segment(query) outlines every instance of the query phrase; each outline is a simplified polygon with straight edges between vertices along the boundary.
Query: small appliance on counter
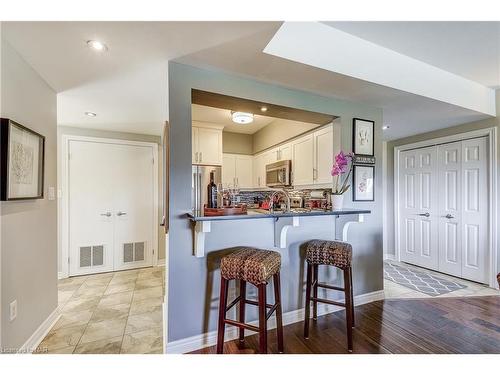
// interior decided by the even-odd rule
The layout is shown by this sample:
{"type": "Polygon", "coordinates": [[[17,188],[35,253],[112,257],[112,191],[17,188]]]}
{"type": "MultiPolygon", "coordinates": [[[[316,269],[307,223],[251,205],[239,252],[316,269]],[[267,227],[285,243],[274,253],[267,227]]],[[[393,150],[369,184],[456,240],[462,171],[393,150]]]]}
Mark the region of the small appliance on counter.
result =
{"type": "Polygon", "coordinates": [[[266,186],[271,187],[282,187],[291,185],[291,160],[282,160],[271,164],[267,164],[265,168],[266,172],[266,186]]]}
{"type": "Polygon", "coordinates": [[[327,190],[314,190],[310,192],[310,196],[308,201],[307,202],[307,207],[311,209],[312,210],[327,210],[331,207],[330,196],[327,190]]]}

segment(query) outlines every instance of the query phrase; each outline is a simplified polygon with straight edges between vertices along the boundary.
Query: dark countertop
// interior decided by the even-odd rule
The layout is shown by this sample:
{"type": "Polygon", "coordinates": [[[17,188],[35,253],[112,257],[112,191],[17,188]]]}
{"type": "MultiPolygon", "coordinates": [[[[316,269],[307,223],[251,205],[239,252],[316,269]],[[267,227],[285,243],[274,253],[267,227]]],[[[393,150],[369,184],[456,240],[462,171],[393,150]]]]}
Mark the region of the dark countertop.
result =
{"type": "Polygon", "coordinates": [[[367,214],[371,213],[371,210],[344,208],[346,209],[331,211],[323,211],[317,210],[293,212],[274,212],[276,213],[263,212],[263,210],[255,210],[249,209],[248,214],[244,215],[209,216],[195,216],[191,213],[187,213],[187,216],[190,220],[195,222],[200,221],[209,221],[232,220],[257,219],[268,218],[295,217],[324,216],[333,216],[359,214],[367,214]]]}

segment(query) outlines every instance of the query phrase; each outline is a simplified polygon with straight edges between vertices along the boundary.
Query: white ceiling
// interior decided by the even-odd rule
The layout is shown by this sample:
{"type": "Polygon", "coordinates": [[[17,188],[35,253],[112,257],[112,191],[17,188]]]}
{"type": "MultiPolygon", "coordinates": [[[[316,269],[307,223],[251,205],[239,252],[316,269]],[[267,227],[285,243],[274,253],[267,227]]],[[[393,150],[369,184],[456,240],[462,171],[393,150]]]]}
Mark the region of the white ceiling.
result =
{"type": "Polygon", "coordinates": [[[268,125],[276,119],[271,117],[254,114],[254,121],[249,124],[237,124],[232,121],[231,116],[231,111],[229,110],[194,104],[192,106],[192,120],[195,121],[212,123],[224,126],[224,131],[246,134],[253,134],[264,127],[268,125]]]}
{"type": "MultiPolygon", "coordinates": [[[[215,69],[283,86],[354,101],[358,101],[384,109],[384,122],[392,126],[385,134],[387,140],[485,118],[483,114],[434,100],[272,56],[262,52],[280,26],[279,22],[2,22],[2,35],[58,93],[58,120],[61,125],[79,126],[159,135],[163,121],[168,118],[167,61],[173,60],[209,69],[215,69]],[[109,49],[105,54],[97,54],[87,48],[84,42],[89,39],[100,39],[108,45],[109,49]],[[83,115],[86,110],[99,114],[95,119],[83,115]]],[[[447,23],[331,22],[327,24],[493,88],[499,86],[499,23],[447,23]]]]}

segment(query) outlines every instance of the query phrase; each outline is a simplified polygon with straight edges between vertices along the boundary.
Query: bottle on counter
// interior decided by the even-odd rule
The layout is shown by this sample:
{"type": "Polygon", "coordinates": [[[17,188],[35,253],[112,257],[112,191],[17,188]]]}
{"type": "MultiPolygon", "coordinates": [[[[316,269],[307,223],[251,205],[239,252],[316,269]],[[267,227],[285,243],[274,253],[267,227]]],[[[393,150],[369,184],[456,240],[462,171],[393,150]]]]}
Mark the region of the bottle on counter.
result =
{"type": "Polygon", "coordinates": [[[217,202],[217,187],[215,183],[214,182],[214,172],[210,172],[210,182],[207,187],[208,198],[207,207],[210,208],[216,208],[218,207],[217,202]]]}

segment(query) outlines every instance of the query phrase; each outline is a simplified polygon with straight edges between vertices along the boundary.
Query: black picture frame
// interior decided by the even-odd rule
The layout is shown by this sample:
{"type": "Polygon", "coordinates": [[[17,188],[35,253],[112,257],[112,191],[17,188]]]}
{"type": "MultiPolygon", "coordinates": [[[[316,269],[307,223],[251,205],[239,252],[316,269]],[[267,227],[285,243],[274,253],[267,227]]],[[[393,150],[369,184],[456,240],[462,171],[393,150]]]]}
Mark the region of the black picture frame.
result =
{"type": "Polygon", "coordinates": [[[352,150],[355,155],[368,156],[374,156],[374,137],[375,123],[374,121],[360,118],[353,118],[352,135],[352,150]],[[371,133],[369,137],[368,141],[370,145],[371,151],[367,153],[366,152],[362,152],[361,147],[358,142],[358,128],[362,125],[366,125],[366,123],[371,124],[370,129],[371,133]]]}
{"type": "Polygon", "coordinates": [[[375,165],[363,165],[359,164],[357,165],[353,165],[353,174],[352,178],[353,180],[352,187],[353,197],[353,201],[358,202],[373,202],[375,197],[375,165]],[[367,199],[368,198],[362,198],[358,196],[358,190],[357,171],[361,168],[371,169],[371,173],[372,177],[373,180],[372,185],[371,197],[367,199]]]}
{"type": "Polygon", "coordinates": [[[45,161],[45,137],[38,133],[10,119],[4,118],[0,118],[0,174],[1,178],[0,189],[0,201],[14,201],[40,199],[44,199],[44,183],[45,161]],[[10,149],[11,145],[11,135],[13,126],[14,127],[38,138],[39,145],[38,152],[38,169],[36,185],[37,194],[28,196],[11,196],[9,186],[10,186],[9,175],[10,164],[11,162],[10,157],[11,153],[10,149]]]}

